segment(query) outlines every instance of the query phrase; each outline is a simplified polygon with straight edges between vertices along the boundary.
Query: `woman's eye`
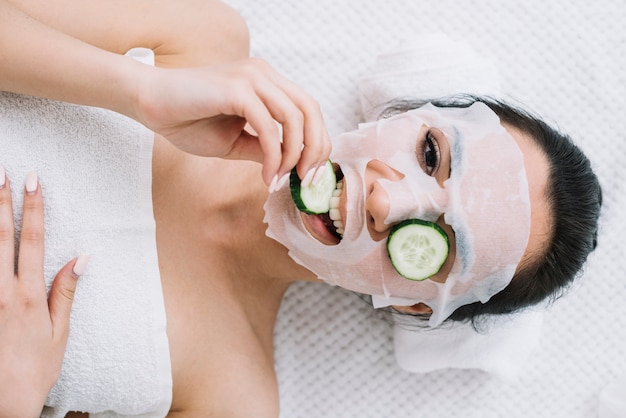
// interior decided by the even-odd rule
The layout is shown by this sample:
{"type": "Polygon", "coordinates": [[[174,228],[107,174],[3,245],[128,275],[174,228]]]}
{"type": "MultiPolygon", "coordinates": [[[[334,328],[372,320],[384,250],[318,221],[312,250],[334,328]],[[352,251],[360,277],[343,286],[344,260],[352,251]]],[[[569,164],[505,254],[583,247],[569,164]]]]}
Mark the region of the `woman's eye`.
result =
{"type": "Polygon", "coordinates": [[[438,142],[430,130],[426,134],[426,136],[421,146],[421,150],[418,150],[417,155],[420,165],[426,174],[431,175],[437,170],[440,160],[440,154],[438,142]]]}

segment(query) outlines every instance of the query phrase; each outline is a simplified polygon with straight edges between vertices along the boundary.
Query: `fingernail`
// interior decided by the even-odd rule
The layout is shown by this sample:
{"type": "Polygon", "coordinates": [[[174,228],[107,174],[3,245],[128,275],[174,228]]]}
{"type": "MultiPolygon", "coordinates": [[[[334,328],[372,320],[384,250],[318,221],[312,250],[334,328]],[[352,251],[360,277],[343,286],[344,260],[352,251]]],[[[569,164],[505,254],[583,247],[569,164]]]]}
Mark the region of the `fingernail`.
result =
{"type": "Polygon", "coordinates": [[[322,164],[324,165],[319,166],[315,172],[315,174],[312,181],[313,185],[317,185],[322,179],[324,176],[326,168],[326,164],[322,164]]]}
{"type": "Polygon", "coordinates": [[[286,173],[279,179],[276,185],[276,191],[277,191],[283,188],[284,185],[286,184],[290,177],[290,173],[286,173]]]}
{"type": "Polygon", "coordinates": [[[90,255],[86,254],[81,254],[77,259],[72,269],[72,273],[77,277],[82,275],[86,269],[88,263],[90,259],[90,255]]]}
{"type": "Polygon", "coordinates": [[[270,183],[269,188],[269,193],[273,193],[276,189],[276,187],[278,180],[278,175],[274,175],[270,183]]]}
{"type": "Polygon", "coordinates": [[[4,167],[0,166],[0,189],[4,188],[4,187],[6,183],[6,173],[4,167]]]}
{"type": "Polygon", "coordinates": [[[32,172],[27,175],[26,180],[25,189],[26,187],[26,192],[30,194],[33,194],[37,189],[38,182],[37,173],[33,172],[32,172]]]}
{"type": "Polygon", "coordinates": [[[314,177],[317,167],[312,167],[314,168],[309,169],[305,175],[301,182],[301,186],[304,187],[308,187],[311,183],[314,177]]]}

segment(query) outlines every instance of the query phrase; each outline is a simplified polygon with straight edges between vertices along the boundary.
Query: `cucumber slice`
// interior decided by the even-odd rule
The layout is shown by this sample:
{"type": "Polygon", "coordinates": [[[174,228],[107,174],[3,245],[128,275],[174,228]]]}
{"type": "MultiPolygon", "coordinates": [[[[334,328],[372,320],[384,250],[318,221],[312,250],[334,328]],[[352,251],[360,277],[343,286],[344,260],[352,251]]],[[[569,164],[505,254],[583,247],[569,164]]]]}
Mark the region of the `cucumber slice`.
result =
{"type": "Polygon", "coordinates": [[[328,160],[325,166],[324,175],[317,185],[310,185],[306,187],[301,187],[301,181],[297,173],[295,168],[291,171],[290,178],[290,186],[292,198],[299,210],[308,214],[321,214],[328,213],[330,209],[330,200],[337,184],[336,176],[332,162],[328,160]]]}
{"type": "Polygon", "coordinates": [[[400,275],[409,280],[423,281],[436,274],[445,262],[449,253],[449,239],[444,230],[435,223],[417,219],[410,219],[399,223],[391,229],[387,242],[387,250],[393,266],[400,275]]]}

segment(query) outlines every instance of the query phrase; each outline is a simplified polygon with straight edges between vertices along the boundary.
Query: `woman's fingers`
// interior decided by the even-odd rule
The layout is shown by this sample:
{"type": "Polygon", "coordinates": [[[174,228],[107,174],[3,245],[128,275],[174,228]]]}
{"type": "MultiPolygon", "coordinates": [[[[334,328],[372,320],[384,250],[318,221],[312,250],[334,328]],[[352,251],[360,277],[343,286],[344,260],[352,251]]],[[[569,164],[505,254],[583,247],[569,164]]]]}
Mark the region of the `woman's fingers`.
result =
{"type": "Polygon", "coordinates": [[[254,94],[247,100],[245,108],[241,112],[250,125],[257,133],[260,147],[263,153],[263,168],[262,175],[266,184],[270,184],[272,178],[278,171],[282,158],[281,145],[278,127],[266,105],[254,94]]]}
{"type": "Polygon", "coordinates": [[[264,76],[255,75],[243,86],[238,94],[242,97],[240,101],[242,109],[234,109],[234,113],[241,114],[248,123],[256,135],[257,147],[253,147],[247,140],[254,137],[242,132],[229,151],[228,158],[244,157],[263,163],[263,178],[267,185],[276,182],[276,178],[288,173],[299,161],[303,145],[304,117],[301,111],[284,92],[264,76]],[[278,124],[282,126],[282,139],[279,131],[278,124]],[[254,155],[260,151],[262,156],[254,155]]]}
{"type": "Polygon", "coordinates": [[[89,255],[81,255],[81,256],[67,263],[57,274],[52,285],[48,298],[48,304],[53,331],[53,335],[56,340],[65,342],[69,333],[69,326],[70,314],[73,301],[79,276],[83,273],[89,260],[89,255]]]}
{"type": "MultiPolygon", "coordinates": [[[[0,285],[0,369],[13,379],[0,379],[0,404],[23,406],[25,393],[34,401],[32,406],[40,411],[46,394],[58,378],[69,333],[69,318],[76,285],[77,274],[84,268],[85,262],[83,256],[67,264],[57,275],[52,286],[50,298],[46,298],[43,270],[44,240],[43,203],[41,190],[36,174],[29,174],[26,180],[17,270],[15,271],[15,252],[13,217],[11,194],[8,179],[0,183],[0,264],[1,272],[0,285]]],[[[11,416],[38,416],[38,412],[34,411],[11,416]]],[[[5,179],[4,170],[0,170],[0,180],[5,179]]]]}
{"type": "Polygon", "coordinates": [[[281,166],[282,171],[288,165],[287,171],[294,167],[297,162],[299,175],[302,180],[309,174],[307,180],[311,178],[318,167],[323,167],[330,154],[331,145],[319,103],[310,96],[294,83],[284,77],[270,67],[270,77],[275,85],[284,93],[297,111],[297,115],[283,123],[294,123],[294,130],[298,136],[288,137],[286,129],[283,139],[283,149],[289,153],[286,166],[281,166]],[[284,144],[290,144],[293,140],[293,148],[287,148],[284,144]]]}
{"type": "Polygon", "coordinates": [[[15,250],[14,235],[14,224],[10,184],[3,167],[0,167],[0,289],[5,282],[14,279],[14,254],[15,250]]]}
{"type": "Polygon", "coordinates": [[[43,201],[41,190],[36,173],[29,173],[26,178],[24,190],[24,199],[22,221],[22,227],[20,238],[18,257],[18,280],[37,286],[44,288],[43,272],[44,254],[44,224],[43,201]]]}
{"type": "Polygon", "coordinates": [[[263,179],[270,187],[287,174],[296,166],[301,177],[324,165],[330,153],[330,143],[319,104],[299,87],[282,76],[263,60],[253,59],[207,68],[156,70],[141,84],[137,112],[140,120],[154,131],[162,135],[183,151],[202,156],[229,158],[245,158],[263,162],[263,179]],[[256,147],[249,140],[253,137],[242,131],[243,123],[234,132],[232,128],[241,122],[232,123],[238,116],[254,129],[257,141],[256,147]],[[278,127],[282,125],[282,136],[278,127]]]}
{"type": "MultiPolygon", "coordinates": [[[[232,102],[233,107],[229,111],[245,118],[256,134],[263,154],[263,180],[272,187],[276,181],[287,174],[297,165],[299,175],[303,178],[305,174],[311,172],[310,178],[317,168],[324,165],[329,156],[331,147],[319,104],[298,86],[281,75],[263,60],[253,58],[247,61],[236,70],[237,77],[232,80],[234,86],[228,89],[232,97],[238,97],[232,102]],[[282,125],[282,137],[278,134],[277,124],[282,125]]],[[[234,144],[236,149],[242,144],[234,144]]],[[[232,158],[234,153],[227,157],[232,158]]]]}

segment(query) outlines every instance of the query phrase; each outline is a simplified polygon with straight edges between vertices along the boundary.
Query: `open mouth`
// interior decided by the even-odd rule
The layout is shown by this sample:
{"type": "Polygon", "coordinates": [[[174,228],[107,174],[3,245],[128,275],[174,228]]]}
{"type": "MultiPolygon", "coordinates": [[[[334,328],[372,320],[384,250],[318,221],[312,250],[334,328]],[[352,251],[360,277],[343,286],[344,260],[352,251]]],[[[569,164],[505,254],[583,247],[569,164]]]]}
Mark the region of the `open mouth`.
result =
{"type": "Polygon", "coordinates": [[[328,245],[336,245],[342,240],[344,231],[345,221],[342,217],[340,206],[340,197],[343,192],[344,187],[344,176],[339,166],[334,162],[335,175],[337,180],[337,184],[330,201],[330,209],[328,213],[318,214],[307,214],[301,213],[305,224],[310,233],[316,237],[321,242],[328,245]]]}

